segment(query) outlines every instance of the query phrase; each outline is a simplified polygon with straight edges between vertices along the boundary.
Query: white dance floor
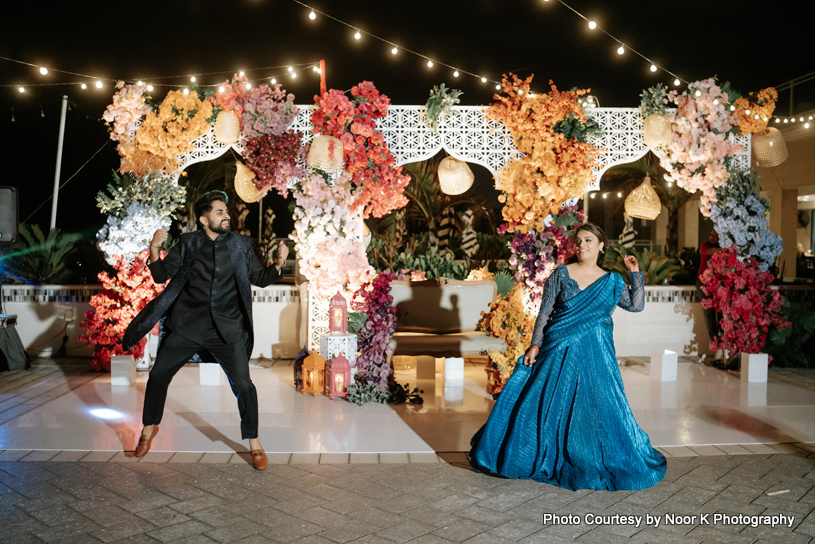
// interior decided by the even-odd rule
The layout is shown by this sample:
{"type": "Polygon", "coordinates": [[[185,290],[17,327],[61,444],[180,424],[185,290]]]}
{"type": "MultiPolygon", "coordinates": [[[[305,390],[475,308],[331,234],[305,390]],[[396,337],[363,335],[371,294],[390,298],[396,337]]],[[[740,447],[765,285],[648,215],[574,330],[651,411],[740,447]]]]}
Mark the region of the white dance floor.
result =
{"type": "MultiPolygon", "coordinates": [[[[414,371],[397,371],[397,381],[424,389],[422,405],[355,405],[345,401],[302,395],[293,389],[291,361],[253,361],[251,374],[258,391],[260,410],[260,436],[266,452],[445,452],[469,450],[469,440],[486,419],[494,401],[485,391],[486,374],[483,366],[466,364],[463,382],[446,382],[439,373],[434,380],[416,380],[414,371]]],[[[680,363],[677,382],[650,381],[647,366],[634,358],[621,368],[627,396],[639,425],[649,434],[653,447],[815,442],[815,391],[771,376],[768,384],[742,383],[737,373],[720,371],[694,363],[680,363]]],[[[20,414],[0,425],[0,449],[107,451],[133,450],[139,432],[146,374],[135,387],[111,386],[109,373],[100,375],[20,414]]],[[[200,386],[197,367],[184,367],[170,386],[165,414],[151,451],[192,452],[244,452],[247,442],[241,440],[236,401],[224,378],[221,386],[200,386]]]]}

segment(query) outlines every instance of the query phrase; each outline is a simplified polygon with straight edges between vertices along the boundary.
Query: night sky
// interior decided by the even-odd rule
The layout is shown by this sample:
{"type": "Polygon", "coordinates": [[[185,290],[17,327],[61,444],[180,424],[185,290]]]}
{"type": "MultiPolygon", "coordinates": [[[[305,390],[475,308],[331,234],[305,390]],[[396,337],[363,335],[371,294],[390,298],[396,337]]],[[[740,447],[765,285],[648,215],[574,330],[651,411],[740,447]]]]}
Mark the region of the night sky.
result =
{"type": "MultiPolygon", "coordinates": [[[[53,69],[43,77],[37,68],[0,60],[0,151],[3,163],[1,184],[20,188],[20,221],[24,221],[47,199],[53,188],[61,96],[67,93],[71,106],[67,119],[61,181],[69,179],[98,149],[103,148],[60,192],[57,226],[69,231],[94,230],[105,220],[95,206],[94,195],[110,181],[110,172],[120,161],[100,116],[113,95],[113,79],[183,85],[195,74],[201,84],[217,84],[243,69],[255,84],[276,75],[299,104],[311,103],[319,88],[319,76],[308,68],[299,70],[297,79],[287,78],[286,65],[308,65],[326,59],[328,87],[346,90],[362,80],[370,80],[396,104],[425,104],[430,88],[441,83],[463,90],[462,105],[490,104],[496,85],[463,74],[457,79],[442,63],[498,81],[502,73],[535,74],[534,90],[546,92],[549,78],[561,88],[590,88],[603,107],[637,107],[641,90],[660,82],[672,87],[673,77],[660,70],[653,74],[648,63],[630,51],[617,55],[618,44],[555,0],[509,0],[350,2],[318,0],[304,3],[402,47],[394,57],[389,46],[367,35],[355,41],[352,30],[321,15],[311,21],[307,9],[290,0],[166,0],[162,2],[74,2],[53,7],[31,2],[4,3],[0,55],[53,69]],[[103,89],[97,90],[87,77],[58,73],[54,69],[106,78],[103,89]],[[415,50],[436,61],[434,68],[403,49],[415,50]],[[88,89],[58,84],[88,82],[88,89]]],[[[802,12],[802,2],[732,2],[688,0],[684,2],[572,0],[569,4],[611,34],[686,81],[716,76],[744,94],[780,84],[812,71],[812,12],[802,12]]],[[[815,108],[815,85],[811,82],[795,90],[795,112],[815,108]]],[[[51,206],[48,201],[29,221],[48,228],[51,206]]],[[[777,112],[789,112],[789,93],[782,93],[777,112]]],[[[157,87],[151,96],[159,102],[170,87],[157,87]]]]}

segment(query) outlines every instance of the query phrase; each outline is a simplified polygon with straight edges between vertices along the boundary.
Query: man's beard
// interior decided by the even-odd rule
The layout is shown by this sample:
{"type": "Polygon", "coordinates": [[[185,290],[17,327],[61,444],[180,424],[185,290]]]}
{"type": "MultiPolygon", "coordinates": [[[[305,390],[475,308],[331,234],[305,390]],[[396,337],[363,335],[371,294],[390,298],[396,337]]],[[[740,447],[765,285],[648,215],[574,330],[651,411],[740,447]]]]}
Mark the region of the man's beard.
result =
{"type": "Polygon", "coordinates": [[[211,231],[218,234],[223,234],[229,232],[230,232],[230,223],[226,221],[226,225],[227,226],[223,227],[219,225],[211,225],[210,228],[211,231]]]}

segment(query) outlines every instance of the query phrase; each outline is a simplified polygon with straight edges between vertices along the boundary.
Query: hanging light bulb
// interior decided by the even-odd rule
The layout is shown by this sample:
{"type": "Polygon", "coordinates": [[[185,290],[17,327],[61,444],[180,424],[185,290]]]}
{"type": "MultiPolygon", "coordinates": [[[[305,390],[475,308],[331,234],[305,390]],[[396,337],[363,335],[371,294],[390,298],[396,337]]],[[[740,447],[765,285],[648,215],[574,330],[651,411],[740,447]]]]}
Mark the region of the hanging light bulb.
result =
{"type": "Polygon", "coordinates": [[[748,108],[746,111],[745,109],[745,114],[749,115],[751,112],[748,108]]]}
{"type": "Polygon", "coordinates": [[[313,71],[316,72],[318,71],[318,69],[316,65],[312,67],[313,71]]]}
{"type": "Polygon", "coordinates": [[[297,76],[296,72],[292,72],[291,74],[291,78],[293,79],[297,77],[297,76]]]}
{"type": "Polygon", "coordinates": [[[358,40],[362,39],[361,38],[361,33],[358,31],[356,31],[355,35],[354,33],[354,38],[358,40]]]}
{"type": "Polygon", "coordinates": [[[597,27],[596,22],[595,22],[591,20],[588,23],[589,28],[593,30],[594,29],[597,27]]]}
{"type": "Polygon", "coordinates": [[[677,86],[681,85],[680,84],[680,81],[677,77],[674,81],[674,85],[677,86]]]}
{"type": "Polygon", "coordinates": [[[606,194],[608,193],[605,193],[601,196],[605,199],[606,199],[608,195],[606,194]]]}
{"type": "Polygon", "coordinates": [[[619,193],[618,191],[617,196],[619,199],[622,195],[622,193],[620,192],[619,193]]]}
{"type": "Polygon", "coordinates": [[[735,111],[735,109],[736,109],[734,105],[731,105],[730,107],[730,111],[735,111]]]}
{"type": "Polygon", "coordinates": [[[309,15],[309,19],[314,20],[316,19],[316,13],[312,10],[309,15]]]}
{"type": "Polygon", "coordinates": [[[700,90],[696,90],[695,95],[696,97],[700,97],[702,93],[701,92],[700,90]]]}
{"type": "Polygon", "coordinates": [[[101,81],[97,80],[95,84],[96,87],[100,89],[101,89],[103,85],[101,81]]]}
{"type": "Polygon", "coordinates": [[[239,76],[242,77],[244,76],[244,71],[239,71],[239,76]]]}
{"type": "Polygon", "coordinates": [[[290,66],[287,68],[288,72],[293,72],[293,67],[290,66]]]}
{"type": "Polygon", "coordinates": [[[184,88],[182,92],[183,92],[184,95],[188,95],[189,93],[189,89],[185,88],[184,88]]]}
{"type": "Polygon", "coordinates": [[[495,88],[498,90],[502,89],[501,88],[501,85],[499,84],[497,84],[495,88]]]}
{"type": "Polygon", "coordinates": [[[251,89],[251,85],[248,81],[245,85],[245,87],[247,90],[251,89]]]}
{"type": "Polygon", "coordinates": [[[277,83],[275,78],[271,78],[271,80],[270,80],[272,84],[276,84],[277,83]]]}
{"type": "Polygon", "coordinates": [[[224,93],[225,91],[225,87],[223,86],[219,86],[219,93],[224,93]]]}
{"type": "Polygon", "coordinates": [[[196,82],[196,77],[194,76],[191,77],[191,82],[194,82],[192,83],[196,82]]]}
{"type": "Polygon", "coordinates": [[[596,195],[593,191],[590,195],[590,198],[593,198],[591,199],[595,198],[596,195]]]}
{"type": "Polygon", "coordinates": [[[43,67],[41,67],[40,70],[39,70],[42,75],[46,75],[48,72],[47,68],[43,67]]]}
{"type": "Polygon", "coordinates": [[[625,51],[624,45],[620,45],[621,46],[617,49],[617,53],[620,55],[623,55],[625,51]]]}
{"type": "Polygon", "coordinates": [[[137,84],[138,87],[142,87],[143,86],[143,82],[142,81],[138,81],[137,84]]]}
{"type": "Polygon", "coordinates": [[[427,65],[429,67],[433,67],[433,63],[432,60],[428,60],[427,65]]]}
{"type": "Polygon", "coordinates": [[[152,91],[153,90],[153,86],[152,85],[148,85],[147,88],[148,91],[152,91]]]}
{"type": "Polygon", "coordinates": [[[25,91],[24,87],[20,86],[18,90],[20,93],[24,93],[25,91]]]}
{"type": "Polygon", "coordinates": [[[652,72],[656,72],[657,70],[657,69],[656,65],[652,64],[650,68],[651,73],[652,72]]]}
{"type": "Polygon", "coordinates": [[[397,47],[393,47],[391,50],[391,52],[394,56],[395,55],[398,53],[398,49],[397,47]]]}
{"type": "Polygon", "coordinates": [[[714,99],[713,103],[714,105],[718,105],[719,101],[718,103],[718,99],[714,99]]]}
{"type": "Polygon", "coordinates": [[[776,123],[780,123],[780,119],[778,118],[776,118],[775,121],[776,123]]]}
{"type": "Polygon", "coordinates": [[[83,89],[83,90],[87,88],[87,85],[84,83],[81,84],[81,89],[83,89]]]}
{"type": "Polygon", "coordinates": [[[456,69],[456,71],[454,71],[454,77],[459,77],[459,73],[456,69]]]}
{"type": "Polygon", "coordinates": [[[487,79],[484,77],[482,77],[481,80],[482,83],[486,83],[487,79]]]}

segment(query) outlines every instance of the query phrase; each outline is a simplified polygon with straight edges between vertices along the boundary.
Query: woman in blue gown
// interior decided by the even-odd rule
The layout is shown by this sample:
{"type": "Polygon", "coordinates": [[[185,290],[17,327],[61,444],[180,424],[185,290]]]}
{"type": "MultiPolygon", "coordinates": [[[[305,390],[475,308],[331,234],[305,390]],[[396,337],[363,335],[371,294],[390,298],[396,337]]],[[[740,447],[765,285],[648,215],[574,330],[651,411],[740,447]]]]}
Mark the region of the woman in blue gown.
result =
{"type": "Polygon", "coordinates": [[[519,361],[497,400],[487,422],[472,439],[471,462],[474,468],[512,478],[531,479],[570,489],[635,490],[653,486],[664,477],[666,468],[665,456],[652,448],[647,434],[637,425],[626,398],[613,344],[611,315],[617,305],[628,311],[641,311],[644,306],[643,275],[634,256],[625,256],[625,265],[631,274],[632,286],[628,287],[620,275],[601,269],[607,240],[599,226],[589,223],[579,226],[574,236],[577,250],[575,262],[557,267],[545,284],[540,311],[535,326],[531,347],[519,361]]]}

